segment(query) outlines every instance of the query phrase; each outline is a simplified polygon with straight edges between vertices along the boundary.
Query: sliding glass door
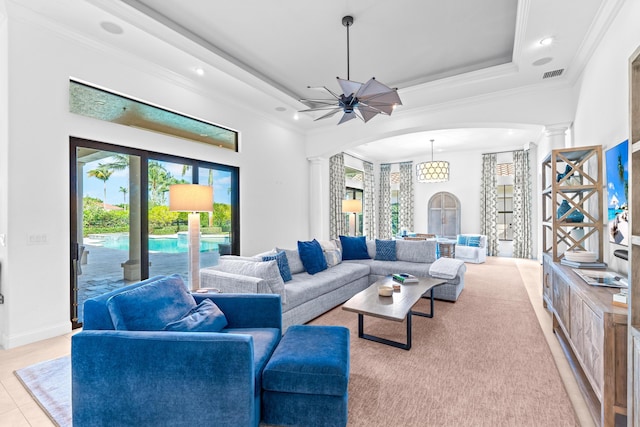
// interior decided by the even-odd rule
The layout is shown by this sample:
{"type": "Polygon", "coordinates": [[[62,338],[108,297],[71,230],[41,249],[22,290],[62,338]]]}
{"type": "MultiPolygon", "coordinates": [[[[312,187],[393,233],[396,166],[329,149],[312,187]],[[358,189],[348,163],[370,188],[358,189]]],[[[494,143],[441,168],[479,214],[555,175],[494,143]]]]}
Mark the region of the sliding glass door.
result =
{"type": "Polygon", "coordinates": [[[187,283],[188,279],[187,213],[168,211],[168,192],[170,184],[183,183],[196,183],[212,186],[214,193],[213,213],[201,213],[201,267],[215,265],[221,253],[239,253],[238,188],[238,168],[139,150],[75,138],[70,140],[71,257],[71,316],[74,326],[81,326],[83,319],[82,303],[87,299],[156,275],[180,274],[187,283]]]}

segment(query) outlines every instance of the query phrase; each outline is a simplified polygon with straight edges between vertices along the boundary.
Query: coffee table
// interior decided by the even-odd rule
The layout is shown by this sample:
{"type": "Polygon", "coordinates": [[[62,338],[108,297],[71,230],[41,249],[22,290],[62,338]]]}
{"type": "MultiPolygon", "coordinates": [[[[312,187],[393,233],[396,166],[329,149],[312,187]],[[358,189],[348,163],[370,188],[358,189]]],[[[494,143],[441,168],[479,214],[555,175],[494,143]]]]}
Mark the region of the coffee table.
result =
{"type": "Polygon", "coordinates": [[[412,315],[432,318],[434,313],[434,305],[433,288],[446,282],[442,279],[430,278],[419,278],[418,282],[401,284],[400,291],[394,291],[391,297],[386,297],[378,295],[378,286],[385,284],[398,284],[389,276],[379,280],[364,290],[355,295],[342,306],[344,310],[358,313],[358,337],[407,350],[411,349],[412,325],[412,315]],[[406,343],[395,341],[364,333],[364,315],[400,322],[406,318],[406,343]],[[426,293],[429,293],[430,301],[430,313],[421,313],[411,309],[426,293]]]}

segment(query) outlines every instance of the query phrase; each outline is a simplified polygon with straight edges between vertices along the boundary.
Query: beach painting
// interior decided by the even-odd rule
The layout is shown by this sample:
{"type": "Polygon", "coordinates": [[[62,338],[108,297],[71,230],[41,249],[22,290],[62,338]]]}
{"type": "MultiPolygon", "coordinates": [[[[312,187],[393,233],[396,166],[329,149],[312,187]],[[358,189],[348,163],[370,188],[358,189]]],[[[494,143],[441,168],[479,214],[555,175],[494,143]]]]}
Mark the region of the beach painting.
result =
{"type": "Polygon", "coordinates": [[[629,216],[628,199],[628,140],[626,140],[606,151],[607,200],[609,241],[617,244],[629,246],[630,232],[628,220],[629,216]]]}

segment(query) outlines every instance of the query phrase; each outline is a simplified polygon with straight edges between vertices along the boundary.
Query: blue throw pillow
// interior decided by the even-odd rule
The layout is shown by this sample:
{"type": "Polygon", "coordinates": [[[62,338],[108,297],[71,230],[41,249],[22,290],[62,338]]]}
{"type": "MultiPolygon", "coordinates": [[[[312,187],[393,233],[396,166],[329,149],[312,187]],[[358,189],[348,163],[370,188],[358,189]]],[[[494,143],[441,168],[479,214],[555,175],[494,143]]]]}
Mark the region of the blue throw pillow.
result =
{"type": "Polygon", "coordinates": [[[458,245],[467,246],[469,237],[468,236],[458,235],[457,239],[457,243],[458,245]]]}
{"type": "Polygon", "coordinates": [[[292,277],[287,257],[285,251],[281,251],[274,255],[263,256],[262,259],[264,261],[276,260],[280,274],[284,282],[292,280],[292,277]]]}
{"type": "Polygon", "coordinates": [[[193,309],[186,314],[182,319],[168,323],[163,330],[170,331],[195,332],[218,332],[225,328],[228,323],[226,317],[216,304],[209,299],[205,299],[193,309]]]}
{"type": "Polygon", "coordinates": [[[468,246],[473,247],[480,247],[480,236],[469,236],[467,243],[468,246]]]}
{"type": "Polygon", "coordinates": [[[342,260],[370,259],[367,249],[366,242],[366,238],[363,236],[359,237],[339,236],[342,248],[342,260]]]}
{"type": "Polygon", "coordinates": [[[327,265],[321,245],[315,238],[314,240],[302,242],[298,240],[298,251],[303,264],[307,272],[312,275],[327,269],[327,265]]]}
{"type": "Polygon", "coordinates": [[[196,303],[192,295],[188,292],[184,283],[179,275],[175,274],[141,286],[113,295],[108,299],[106,304],[114,326],[116,330],[148,331],[160,331],[170,322],[178,320],[195,307],[196,303]]]}
{"type": "Polygon", "coordinates": [[[376,251],[375,260],[390,261],[396,261],[396,240],[382,240],[376,239],[375,242],[376,247],[376,251]]]}

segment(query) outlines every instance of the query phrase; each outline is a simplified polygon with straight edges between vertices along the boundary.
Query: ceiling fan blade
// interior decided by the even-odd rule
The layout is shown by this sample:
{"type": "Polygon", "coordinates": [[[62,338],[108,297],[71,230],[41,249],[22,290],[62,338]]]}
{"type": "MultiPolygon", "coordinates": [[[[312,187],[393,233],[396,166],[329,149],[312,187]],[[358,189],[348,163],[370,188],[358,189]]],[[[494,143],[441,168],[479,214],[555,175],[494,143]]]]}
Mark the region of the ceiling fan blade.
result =
{"type": "Polygon", "coordinates": [[[352,112],[346,113],[344,113],[344,114],[338,123],[338,125],[353,119],[357,117],[356,113],[353,110],[352,112]]]}
{"type": "Polygon", "coordinates": [[[374,95],[379,94],[387,93],[395,90],[379,82],[374,78],[372,78],[364,84],[362,86],[357,94],[358,97],[365,97],[374,95]]]}
{"type": "Polygon", "coordinates": [[[358,109],[360,113],[362,116],[362,118],[365,123],[367,122],[380,113],[380,111],[376,109],[365,106],[361,104],[358,109]]]}
{"type": "Polygon", "coordinates": [[[349,95],[354,94],[358,92],[362,86],[362,83],[357,82],[343,79],[337,78],[339,84],[342,90],[344,95],[348,97],[349,95]]]}
{"type": "Polygon", "coordinates": [[[310,112],[323,111],[337,109],[341,109],[341,107],[338,107],[334,105],[332,106],[325,106],[317,107],[301,110],[297,111],[300,112],[310,112]]]}
{"type": "Polygon", "coordinates": [[[336,108],[331,111],[313,120],[316,121],[321,120],[327,118],[329,118],[336,114],[338,112],[343,110],[340,108],[336,108]]]}

